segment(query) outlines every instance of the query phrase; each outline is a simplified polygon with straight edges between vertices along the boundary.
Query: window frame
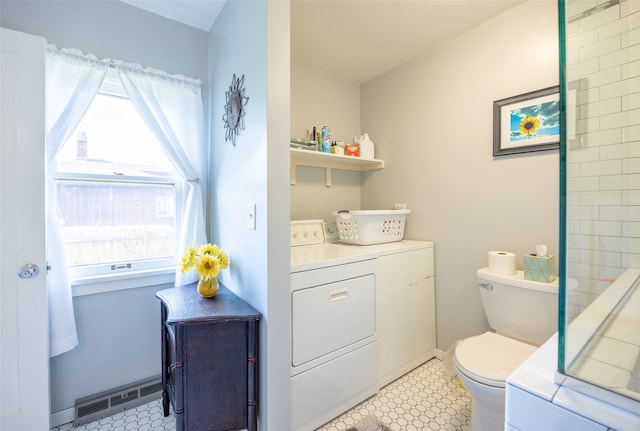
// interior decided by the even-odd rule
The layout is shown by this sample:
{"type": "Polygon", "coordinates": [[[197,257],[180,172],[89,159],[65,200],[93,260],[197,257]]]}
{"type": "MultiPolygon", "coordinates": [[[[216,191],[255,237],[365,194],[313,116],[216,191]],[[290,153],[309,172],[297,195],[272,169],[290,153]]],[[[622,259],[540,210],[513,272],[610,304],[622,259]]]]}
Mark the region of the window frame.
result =
{"type": "MultiPolygon", "coordinates": [[[[168,283],[173,281],[176,269],[177,247],[172,257],[72,266],[67,267],[68,274],[73,288],[73,296],[145,286],[162,283],[168,283]]],[[[175,195],[175,205],[174,228],[176,245],[179,238],[184,207],[183,196],[184,181],[174,173],[171,177],[138,176],[122,174],[104,174],[69,172],[56,169],[53,178],[56,187],[60,181],[74,181],[119,184],[123,183],[140,184],[168,185],[173,187],[175,195]]],[[[130,100],[125,92],[115,70],[110,68],[96,96],[103,95],[122,98],[130,100]]]]}

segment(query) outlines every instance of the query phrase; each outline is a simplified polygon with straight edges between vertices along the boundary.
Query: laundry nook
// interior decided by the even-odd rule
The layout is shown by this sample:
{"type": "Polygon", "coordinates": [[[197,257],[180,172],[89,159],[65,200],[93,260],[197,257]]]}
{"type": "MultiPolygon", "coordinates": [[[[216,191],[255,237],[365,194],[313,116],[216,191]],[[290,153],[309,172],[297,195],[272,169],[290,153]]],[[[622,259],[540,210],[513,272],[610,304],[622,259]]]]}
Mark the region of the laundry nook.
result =
{"type": "MultiPolygon", "coordinates": [[[[353,222],[345,242],[327,242],[337,223],[324,223],[320,220],[291,221],[291,261],[292,357],[291,362],[292,430],[313,430],[374,395],[384,386],[435,356],[435,317],[434,246],[432,242],[403,240],[404,227],[391,237],[374,227],[369,230],[368,223],[393,224],[395,219],[401,219],[403,224],[408,211],[355,211],[353,217],[360,216],[356,228],[353,222]],[[366,246],[349,244],[356,241],[374,243],[366,246]]],[[[338,215],[338,222],[351,217],[338,215]]]]}

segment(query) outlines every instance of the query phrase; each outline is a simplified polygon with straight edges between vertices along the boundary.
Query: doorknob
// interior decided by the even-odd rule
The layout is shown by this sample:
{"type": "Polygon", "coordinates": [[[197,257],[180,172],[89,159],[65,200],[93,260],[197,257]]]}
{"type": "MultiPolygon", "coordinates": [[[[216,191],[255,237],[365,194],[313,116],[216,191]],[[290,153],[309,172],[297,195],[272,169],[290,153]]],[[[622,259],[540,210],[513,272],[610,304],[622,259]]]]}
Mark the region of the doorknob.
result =
{"type": "Polygon", "coordinates": [[[38,275],[39,271],[39,267],[37,265],[30,263],[23,265],[20,269],[18,275],[19,277],[25,279],[32,278],[38,275]]]}

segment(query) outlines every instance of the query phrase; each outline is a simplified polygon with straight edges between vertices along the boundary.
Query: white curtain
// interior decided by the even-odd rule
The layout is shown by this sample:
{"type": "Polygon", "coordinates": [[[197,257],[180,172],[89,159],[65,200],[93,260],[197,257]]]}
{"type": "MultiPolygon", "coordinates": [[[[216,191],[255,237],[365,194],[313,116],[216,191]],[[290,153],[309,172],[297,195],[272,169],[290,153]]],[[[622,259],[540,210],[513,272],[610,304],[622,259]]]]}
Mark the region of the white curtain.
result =
{"type": "MultiPolygon", "coordinates": [[[[204,216],[203,192],[201,179],[205,178],[206,162],[204,142],[204,117],[200,81],[189,79],[181,76],[171,75],[149,68],[144,69],[139,65],[113,61],[124,88],[135,107],[161,144],[183,181],[182,187],[183,205],[182,224],[176,244],[176,256],[180,256],[189,244],[201,244],[207,242],[204,216]]],[[[176,268],[175,286],[196,281],[197,277],[194,271],[184,275],[176,268]]]]}
{"type": "Polygon", "coordinates": [[[52,46],[47,50],[46,65],[46,126],[47,198],[47,261],[48,269],[46,277],[49,307],[50,356],[55,356],[73,349],[78,343],[71,288],[67,272],[67,265],[59,229],[55,196],[56,192],[54,174],[56,169],[55,158],[59,151],[78,125],[97,93],[107,71],[108,62],[101,61],[93,56],[82,56],[80,52],[75,50],[59,50],[52,46]]]}
{"type": "MultiPolygon", "coordinates": [[[[204,215],[204,196],[201,183],[206,173],[206,155],[204,143],[204,117],[200,81],[151,69],[144,69],[139,65],[105,59],[101,60],[92,55],[85,55],[76,50],[58,49],[50,45],[47,55],[47,85],[46,102],[47,140],[46,144],[48,181],[47,194],[47,258],[50,269],[47,274],[50,317],[50,355],[55,356],[74,348],[78,344],[71,290],[56,211],[54,172],[56,155],[78,125],[97,93],[110,65],[115,68],[129,97],[141,116],[160,142],[183,181],[178,186],[181,190],[183,212],[176,245],[176,256],[180,256],[188,244],[207,243],[204,215]]],[[[175,285],[182,285],[197,280],[194,273],[182,274],[176,265],[175,285]]]]}

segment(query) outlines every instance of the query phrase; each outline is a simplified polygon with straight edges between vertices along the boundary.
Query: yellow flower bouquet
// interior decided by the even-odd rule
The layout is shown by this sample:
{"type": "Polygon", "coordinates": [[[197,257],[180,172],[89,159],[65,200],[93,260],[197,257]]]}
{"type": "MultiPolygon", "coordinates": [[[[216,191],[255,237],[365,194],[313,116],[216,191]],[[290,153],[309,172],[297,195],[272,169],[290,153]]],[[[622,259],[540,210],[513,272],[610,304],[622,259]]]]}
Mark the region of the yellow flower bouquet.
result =
{"type": "Polygon", "coordinates": [[[217,292],[218,288],[218,284],[217,277],[221,270],[228,268],[229,264],[229,256],[216,245],[212,244],[205,244],[197,246],[190,245],[183,254],[180,261],[180,269],[184,274],[194,268],[200,279],[197,289],[201,296],[206,297],[214,296],[217,292]]]}

